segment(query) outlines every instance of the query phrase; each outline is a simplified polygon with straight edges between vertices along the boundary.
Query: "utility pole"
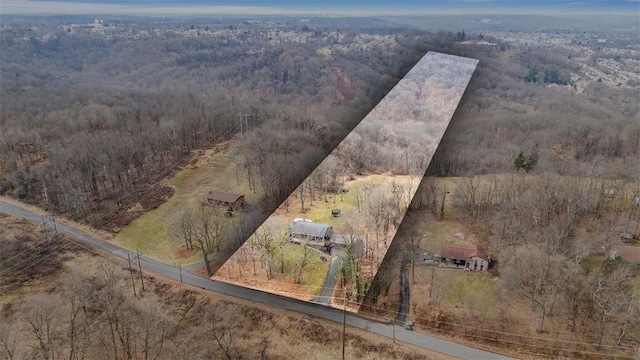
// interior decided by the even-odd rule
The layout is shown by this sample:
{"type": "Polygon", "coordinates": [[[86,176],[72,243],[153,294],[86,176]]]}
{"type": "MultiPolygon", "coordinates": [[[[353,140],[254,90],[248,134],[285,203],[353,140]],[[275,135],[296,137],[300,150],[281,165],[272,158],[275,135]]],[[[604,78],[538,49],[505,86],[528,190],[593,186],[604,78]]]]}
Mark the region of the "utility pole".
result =
{"type": "Polygon", "coordinates": [[[50,219],[49,216],[45,217],[45,215],[41,215],[42,219],[42,225],[44,229],[48,232],[49,228],[47,227],[47,223],[51,222],[53,225],[53,229],[51,233],[48,237],[47,241],[51,241],[55,236],[57,233],[57,227],[55,221],[55,215],[51,215],[50,219]]]}
{"type": "Polygon", "coordinates": [[[432,298],[434,283],[435,264],[436,265],[435,257],[432,261],[431,278],[429,290],[429,299],[431,300],[432,298]]]}
{"type": "Polygon", "coordinates": [[[396,342],[395,329],[395,312],[394,315],[392,319],[391,320],[392,331],[393,337],[393,344],[397,343],[396,342]]]}
{"type": "Polygon", "coordinates": [[[145,291],[143,277],[141,265],[140,254],[137,248],[136,249],[136,253],[137,253],[136,257],[138,261],[140,276],[141,281],[142,291],[145,291]]]}
{"type": "Polygon", "coordinates": [[[244,137],[244,134],[247,132],[248,128],[248,122],[250,115],[251,114],[245,113],[240,113],[238,114],[239,118],[239,121],[241,137],[244,137]]]}
{"type": "Polygon", "coordinates": [[[236,154],[235,158],[236,162],[236,181],[237,185],[240,185],[239,180],[239,158],[237,154],[236,154]]]}
{"type": "Polygon", "coordinates": [[[131,260],[129,253],[127,253],[128,261],[128,265],[131,277],[133,293],[134,293],[134,297],[137,296],[135,288],[135,284],[133,275],[132,271],[131,260]]]}
{"type": "Polygon", "coordinates": [[[344,302],[343,313],[343,322],[342,341],[342,360],[346,359],[345,358],[345,352],[346,332],[346,306],[347,302],[346,291],[345,292],[344,302]]]}

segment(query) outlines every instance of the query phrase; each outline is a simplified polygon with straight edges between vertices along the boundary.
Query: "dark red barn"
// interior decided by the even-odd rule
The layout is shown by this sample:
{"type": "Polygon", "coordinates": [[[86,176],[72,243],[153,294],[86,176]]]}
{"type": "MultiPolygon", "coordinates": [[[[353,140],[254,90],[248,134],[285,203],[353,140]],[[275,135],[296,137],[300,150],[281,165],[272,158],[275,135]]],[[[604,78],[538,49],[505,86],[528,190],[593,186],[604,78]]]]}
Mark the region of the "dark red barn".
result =
{"type": "Polygon", "coordinates": [[[244,195],[240,194],[229,193],[218,191],[211,191],[211,189],[208,193],[207,198],[208,203],[213,206],[217,206],[226,208],[230,208],[236,210],[241,207],[245,205],[245,199],[244,195]]]}

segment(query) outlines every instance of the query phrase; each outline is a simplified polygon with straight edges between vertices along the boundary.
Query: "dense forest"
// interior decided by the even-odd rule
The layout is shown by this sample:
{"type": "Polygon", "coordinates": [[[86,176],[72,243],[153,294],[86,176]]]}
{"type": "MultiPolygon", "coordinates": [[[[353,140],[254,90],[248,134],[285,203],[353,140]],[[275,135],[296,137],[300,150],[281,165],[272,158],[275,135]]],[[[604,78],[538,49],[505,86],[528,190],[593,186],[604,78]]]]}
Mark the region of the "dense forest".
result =
{"type": "MultiPolygon", "coordinates": [[[[259,145],[260,149],[276,169],[282,157],[293,156],[288,163],[307,164],[302,157],[314,158],[311,168],[340,140],[426,50],[437,50],[481,59],[479,66],[431,169],[441,176],[467,175],[510,170],[512,156],[536,143],[542,148],[540,168],[576,175],[596,169],[600,176],[634,178],[636,169],[629,165],[638,154],[639,140],[637,94],[595,83],[582,94],[559,93],[522,80],[534,69],[543,68],[550,74],[567,73],[578,66],[566,58],[543,49],[500,47],[470,47],[457,44],[455,33],[422,34],[392,29],[393,43],[333,53],[329,59],[315,50],[332,42],[329,28],[316,29],[313,43],[262,44],[271,36],[267,29],[246,29],[233,39],[169,36],[118,39],[70,34],[58,29],[45,40],[35,29],[15,27],[2,31],[2,112],[0,118],[1,192],[35,203],[47,203],[77,219],[89,219],[106,208],[126,206],[141,192],[157,183],[186,158],[190,150],[206,147],[239,131],[238,113],[249,113],[257,137],[276,141],[259,145]],[[337,101],[336,96],[339,75],[347,78],[354,93],[337,101]]],[[[356,40],[357,32],[346,33],[340,41],[347,44],[356,40]]],[[[280,191],[272,205],[282,200],[287,191],[280,191]]]]}
{"type": "Polygon", "coordinates": [[[109,209],[126,207],[184,161],[190,151],[231,137],[240,130],[239,114],[247,114],[252,128],[257,127],[255,135],[263,139],[273,139],[273,144],[252,142],[268,155],[269,170],[275,170],[282,157],[292,157],[289,162],[306,166],[305,158],[321,159],[357,122],[357,118],[375,103],[419,53],[408,43],[393,62],[387,58],[347,53],[326,58],[315,53],[318,45],[290,44],[260,47],[265,34],[258,34],[249,42],[204,39],[160,37],[145,39],[112,40],[87,36],[76,36],[58,30],[47,42],[28,35],[30,30],[3,31],[2,73],[1,160],[1,192],[34,203],[50,206],[77,219],[102,224],[95,216],[109,209]],[[336,101],[336,74],[330,68],[338,66],[348,79],[353,93],[336,101]]]}

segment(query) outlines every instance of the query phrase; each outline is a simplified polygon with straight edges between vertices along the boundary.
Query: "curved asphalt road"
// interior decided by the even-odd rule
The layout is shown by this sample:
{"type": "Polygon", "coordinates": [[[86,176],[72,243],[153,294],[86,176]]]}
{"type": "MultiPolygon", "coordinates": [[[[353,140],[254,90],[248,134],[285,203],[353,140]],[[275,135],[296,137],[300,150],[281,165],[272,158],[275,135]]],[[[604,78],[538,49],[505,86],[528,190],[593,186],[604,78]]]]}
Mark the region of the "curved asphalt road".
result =
{"type": "MultiPolygon", "coordinates": [[[[215,281],[182,271],[182,278],[184,283],[205,289],[244,299],[282,308],[341,323],[343,319],[342,311],[322,305],[297,300],[255,290],[215,281]]],[[[411,331],[396,326],[395,335],[397,340],[463,359],[513,359],[508,357],[485,351],[411,331]]],[[[129,252],[104,240],[94,237],[80,230],[61,223],[56,223],[58,232],[67,235],[87,244],[111,253],[122,258],[127,258],[127,254],[133,257],[135,253],[129,252]]],[[[369,320],[348,312],[345,324],[391,338],[392,334],[391,325],[369,320]]],[[[180,272],[178,268],[141,256],[140,258],[142,267],[146,270],[159,275],[176,280],[180,280],[180,272]]],[[[24,208],[4,202],[0,199],[0,211],[29,220],[37,224],[42,223],[42,216],[24,208]]]]}

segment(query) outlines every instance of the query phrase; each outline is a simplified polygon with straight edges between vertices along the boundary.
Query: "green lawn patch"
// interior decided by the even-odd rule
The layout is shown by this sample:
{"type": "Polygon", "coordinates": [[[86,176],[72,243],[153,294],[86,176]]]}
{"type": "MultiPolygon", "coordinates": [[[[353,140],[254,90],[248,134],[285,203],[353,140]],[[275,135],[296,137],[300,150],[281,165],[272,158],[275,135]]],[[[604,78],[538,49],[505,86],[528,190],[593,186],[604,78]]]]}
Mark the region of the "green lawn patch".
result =
{"type": "Polygon", "coordinates": [[[471,233],[459,222],[446,220],[440,221],[431,220],[414,224],[414,229],[424,236],[421,242],[421,246],[426,250],[433,253],[440,253],[442,245],[472,246],[476,244],[477,240],[475,236],[471,233]],[[455,237],[452,235],[461,231],[465,237],[464,239],[455,237]]]}
{"type": "Polygon", "coordinates": [[[603,260],[604,259],[600,256],[591,256],[582,260],[581,265],[584,271],[588,274],[601,268],[603,260]]]}
{"type": "MultiPolygon", "coordinates": [[[[404,176],[367,175],[345,183],[345,187],[348,191],[341,194],[326,194],[327,201],[326,202],[324,194],[316,194],[316,199],[311,202],[309,194],[305,195],[305,206],[308,210],[304,212],[301,211],[301,205],[298,199],[293,199],[289,207],[289,211],[281,214],[291,221],[295,218],[306,218],[318,223],[330,224],[337,228],[346,224],[349,219],[348,214],[353,214],[357,212],[357,200],[354,193],[356,188],[360,188],[366,184],[374,186],[378,186],[379,191],[384,191],[379,186],[389,185],[394,180],[401,183],[407,181],[408,177],[404,176]],[[333,209],[340,209],[341,215],[337,217],[333,217],[331,213],[333,209]]],[[[417,187],[419,183],[415,179],[413,186],[417,187]]],[[[362,199],[366,202],[366,194],[362,199]]]]}
{"type": "Polygon", "coordinates": [[[343,201],[340,200],[340,195],[329,194],[327,197],[328,201],[324,201],[323,195],[320,200],[314,200],[312,206],[310,201],[305,200],[305,207],[310,209],[303,213],[298,202],[296,207],[290,207],[289,212],[284,214],[288,219],[292,220],[297,217],[310,219],[315,222],[336,225],[343,224],[345,219],[341,216],[337,217],[333,217],[331,213],[333,209],[340,209],[342,213],[346,209],[351,208],[355,208],[355,200],[351,200],[349,193],[346,193],[342,195],[343,201]],[[335,204],[333,200],[334,195],[336,199],[335,204]]]}
{"type": "Polygon", "coordinates": [[[443,270],[448,272],[451,277],[448,288],[444,292],[444,303],[452,304],[458,304],[465,312],[477,317],[492,319],[499,319],[500,309],[500,304],[499,289],[493,277],[488,272],[474,272],[443,270]]]}
{"type": "MultiPolygon", "coordinates": [[[[304,268],[302,276],[302,285],[307,286],[311,294],[318,295],[321,293],[330,267],[330,256],[310,248],[308,255],[309,262],[304,268]],[[323,256],[328,262],[322,262],[321,257],[323,256]]],[[[304,250],[303,245],[293,244],[285,244],[283,248],[284,274],[289,276],[294,279],[296,278],[298,269],[296,265],[299,259],[303,256],[304,250]]],[[[273,270],[280,273],[282,270],[280,261],[281,257],[280,248],[275,248],[273,256],[276,261],[278,268],[273,270]]]]}

